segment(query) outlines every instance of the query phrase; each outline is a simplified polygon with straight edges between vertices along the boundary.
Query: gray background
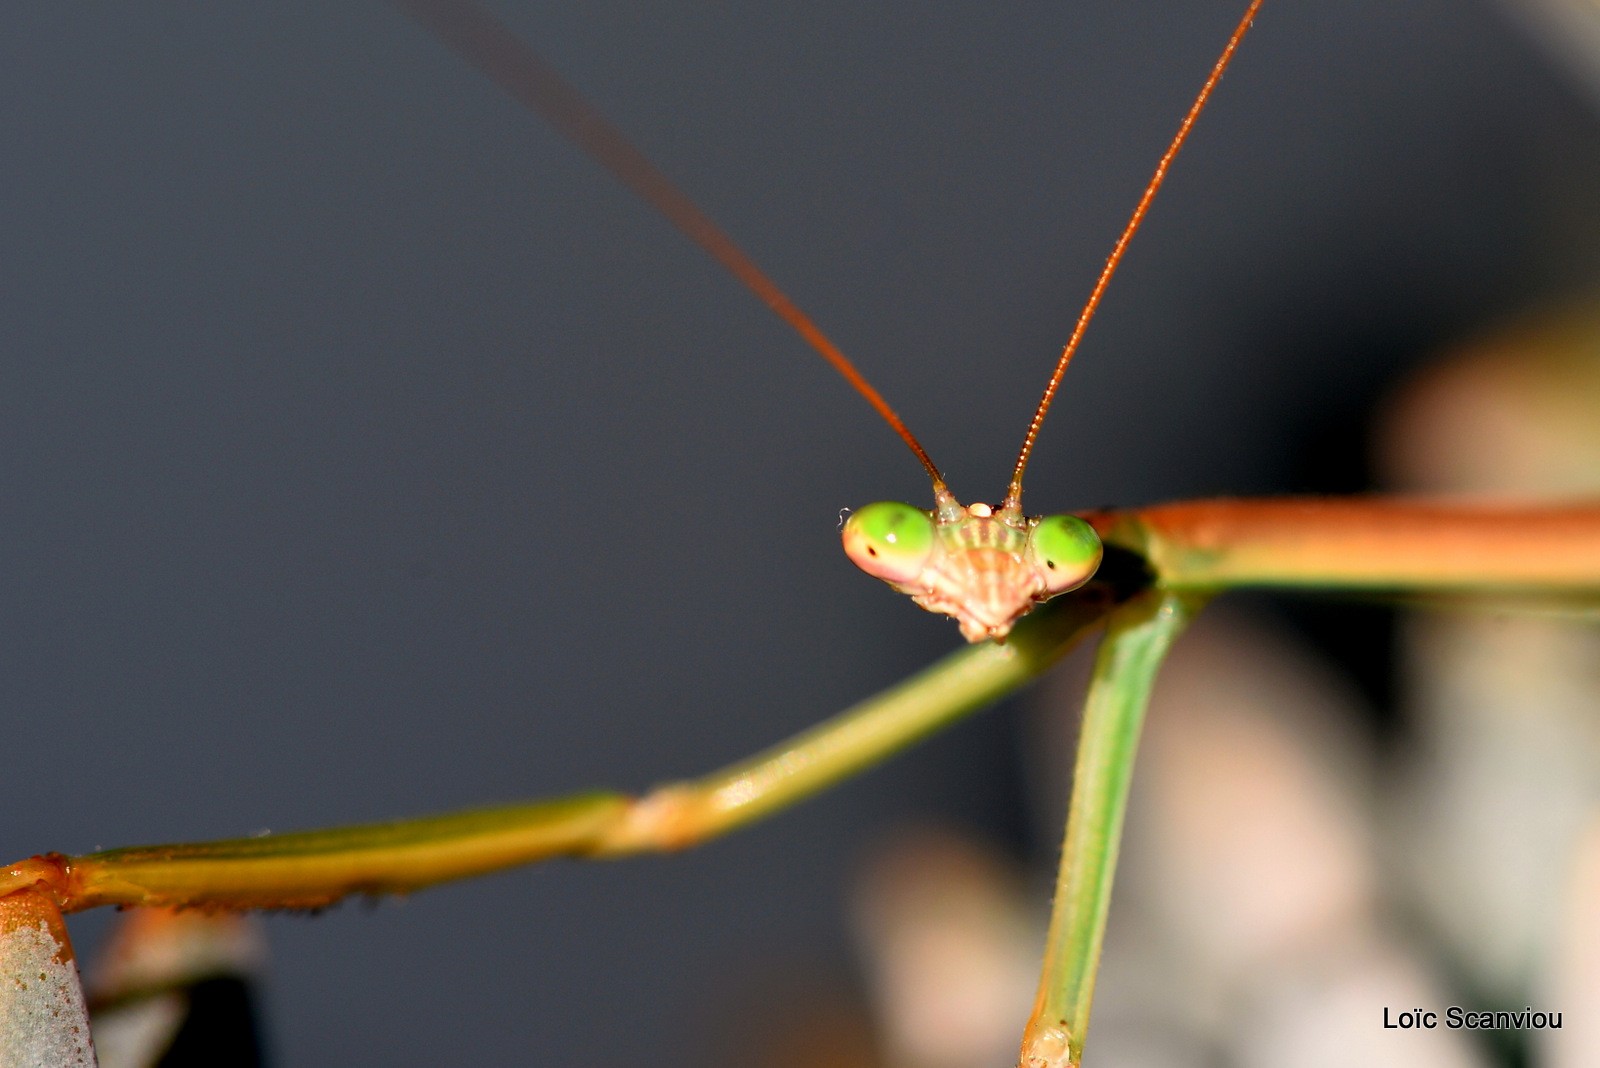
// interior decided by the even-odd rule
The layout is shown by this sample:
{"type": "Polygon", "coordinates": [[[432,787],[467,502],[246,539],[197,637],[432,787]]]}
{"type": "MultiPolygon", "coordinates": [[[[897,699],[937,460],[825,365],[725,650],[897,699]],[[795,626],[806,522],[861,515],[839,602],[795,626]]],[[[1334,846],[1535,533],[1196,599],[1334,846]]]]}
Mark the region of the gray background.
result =
{"type": "MultiPolygon", "coordinates": [[[[359,821],[694,774],[795,731],[952,648],[957,634],[854,572],[836,548],[837,510],[883,497],[924,500],[927,487],[909,454],[799,341],[666,224],[400,16],[376,4],[13,5],[0,56],[0,700],[11,770],[0,854],[23,854],[359,821]]],[[[1182,158],[1070,375],[1031,472],[1029,504],[1053,510],[1211,493],[1349,488],[1361,466],[1348,435],[1384,382],[1428,352],[1593,276],[1600,257],[1600,141],[1593,114],[1502,10],[1476,2],[1273,2],[1182,158]]],[[[496,6],[735,235],[861,364],[916,429],[964,499],[997,497],[1034,398],[1111,241],[1237,15],[1235,3],[1043,3],[496,6]]],[[[707,1064],[734,1016],[755,1028],[792,987],[851,981],[844,889],[865,848],[910,820],[957,820],[1048,856],[1057,830],[1024,818],[1012,712],[994,713],[764,827],[682,857],[520,871],[378,907],[272,920],[271,1040],[285,1063],[707,1064]]],[[[107,919],[94,913],[74,927],[90,951],[107,919]]]]}

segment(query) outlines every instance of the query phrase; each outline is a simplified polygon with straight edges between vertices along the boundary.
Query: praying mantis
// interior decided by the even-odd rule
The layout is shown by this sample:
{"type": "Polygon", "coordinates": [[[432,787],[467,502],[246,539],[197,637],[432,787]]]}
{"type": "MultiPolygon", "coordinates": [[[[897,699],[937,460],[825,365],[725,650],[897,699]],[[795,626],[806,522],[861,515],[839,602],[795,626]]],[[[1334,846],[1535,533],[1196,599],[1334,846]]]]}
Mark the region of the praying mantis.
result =
{"type": "MultiPolygon", "coordinates": [[[[6,64],[73,110],[29,131],[48,144],[17,228],[56,251],[17,280],[21,292],[89,294],[90,311],[42,314],[11,424],[39,477],[17,493],[58,518],[21,523],[18,664],[10,705],[33,712],[13,733],[18,751],[49,752],[60,735],[85,737],[80,783],[30,819],[12,851],[234,834],[244,826],[308,826],[478,803],[695,772],[708,757],[749,751],[904,673],[947,643],[949,627],[910,620],[837,561],[832,515],[904,479],[903,456],[750,302],[562,148],[504,105],[428,41],[391,17],[315,14],[319,33],[236,12],[196,26],[194,44],[156,43],[171,27],[120,26],[56,63],[6,64]],[[83,113],[102,121],[107,155],[80,163],[83,113]],[[736,523],[691,526],[705,504],[741,501],[736,523]],[[601,248],[605,234],[655,228],[655,243],[601,248]],[[147,122],[152,106],[186,112],[195,133],[147,122]],[[690,527],[681,545],[639,531],[647,519],[690,527]],[[50,427],[62,410],[84,421],[73,445],[50,427]],[[872,637],[887,628],[913,631],[906,648],[884,650],[872,637]],[[693,276],[698,296],[651,288],[674,275],[693,276]],[[422,141],[408,131],[416,113],[445,120],[422,141]],[[337,243],[355,248],[354,264],[319,257],[337,243]],[[575,308],[583,285],[605,297],[575,308]]],[[[758,255],[859,352],[899,352],[904,370],[883,383],[902,409],[934,412],[939,455],[1006,457],[1042,369],[1222,31],[1195,8],[1158,46],[1146,25],[1069,63],[1070,27],[1039,49],[1026,26],[995,40],[919,36],[935,83],[971,54],[1006,55],[1010,74],[1080,67],[1078,96],[1042,80],[981,122],[952,105],[963,140],[1002,164],[983,178],[939,173],[917,188],[906,169],[841,178],[839,161],[882,134],[833,127],[886,76],[880,63],[853,67],[854,90],[833,83],[833,59],[816,61],[833,106],[778,95],[773,112],[699,81],[680,91],[724,104],[702,138],[708,178],[751,167],[753,190],[695,189],[740,236],[769,227],[764,207],[819,202],[759,244],[758,255]],[[1065,179],[1055,160],[1020,162],[1016,143],[1061,138],[1087,169],[1115,138],[1059,133],[1087,93],[1137,95],[1182,64],[1169,100],[1113,125],[1128,140],[1126,173],[1065,179]],[[830,206],[871,207],[911,186],[931,211],[983,200],[983,218],[927,238],[901,215],[819,236],[830,206]],[[1058,242],[1076,215],[1040,228],[1039,212],[1084,182],[1108,191],[1078,207],[1100,230],[1076,252],[1058,242]],[[801,116],[779,126],[762,169],[744,155],[771,113],[828,117],[808,149],[792,145],[801,116]],[[910,335],[854,317],[882,304],[884,287],[903,306],[910,335]],[[997,339],[988,328],[1042,289],[1030,319],[997,339]],[[957,301],[986,309],[953,333],[937,315],[957,301]],[[1015,284],[994,273],[1005,244],[1025,246],[1015,284]],[[1030,175],[1005,195],[981,183],[1010,169],[1030,175]],[[1030,124],[998,150],[990,140],[1021,111],[1030,124]],[[789,264],[786,248],[810,243],[819,261],[789,264]],[[970,233],[1005,226],[980,257],[970,233]],[[970,419],[1011,404],[1016,418],[970,419]]],[[[682,942],[739,936],[743,950],[707,950],[707,971],[728,972],[769,944],[773,899],[803,867],[827,887],[845,854],[802,809],[790,825],[652,873],[611,866],[440,892],[436,906],[513,915],[532,932],[502,980],[502,1006],[452,1023],[449,1048],[526,1041],[528,991],[558,975],[576,1004],[626,1001],[644,1023],[634,1037],[611,1035],[615,1061],[634,1060],[696,995],[651,995],[690,956],[637,954],[679,937],[639,914],[694,899],[682,942]],[[598,929],[629,943],[631,966],[607,969],[587,947],[598,929]],[[606,917],[580,931],[583,907],[606,917]]],[[[1196,373],[1155,345],[1136,270],[1122,280],[1044,446],[1058,456],[1029,491],[1062,507],[1264,487],[1271,466],[1230,482],[1227,438],[1249,422],[1151,378],[1196,373]],[[1155,475],[1149,428],[1174,416],[1184,449],[1225,462],[1155,475]],[[1142,472],[1124,478],[1106,458],[1117,451],[1142,472]],[[1111,390],[1121,373],[1148,387],[1111,390]]],[[[310,995],[288,1008],[290,1053],[361,1040],[416,1055],[417,1033],[377,1037],[349,1020],[379,1018],[407,971],[470,969],[419,906],[336,937],[290,922],[279,941],[284,967],[327,971],[398,956],[334,1005],[310,995]]],[[[1244,90],[1207,122],[1160,211],[1219,238],[1249,224],[1195,221],[1205,189],[1277,177],[1261,152],[1218,179],[1234,128],[1272,113],[1280,83],[1244,90]]],[[[715,33],[692,20],[628,35],[568,28],[554,59],[614,35],[627,53],[597,45],[568,73],[601,89],[586,63],[627,80],[633,95],[606,108],[680,129],[659,79],[629,70],[643,56],[696,54],[715,33]]],[[[1244,250],[1164,251],[1154,230],[1138,246],[1148,272],[1177,260],[1191,287],[1260,272],[1244,250]]],[[[783,82],[767,52],[796,14],[729,47],[736,74],[783,82]]],[[[947,143],[920,132],[886,155],[949,164],[947,143]]],[[[900,24],[869,28],[894,56],[918,55],[900,24]]],[[[942,788],[888,809],[955,807],[942,788]]],[[[908,104],[890,99],[873,117],[903,127],[908,104]]],[[[1296,30],[1287,14],[1256,69],[1296,30]]],[[[672,133],[646,146],[680,161],[672,133]]],[[[1189,307],[1162,311],[1204,333],[1189,307]]]]}

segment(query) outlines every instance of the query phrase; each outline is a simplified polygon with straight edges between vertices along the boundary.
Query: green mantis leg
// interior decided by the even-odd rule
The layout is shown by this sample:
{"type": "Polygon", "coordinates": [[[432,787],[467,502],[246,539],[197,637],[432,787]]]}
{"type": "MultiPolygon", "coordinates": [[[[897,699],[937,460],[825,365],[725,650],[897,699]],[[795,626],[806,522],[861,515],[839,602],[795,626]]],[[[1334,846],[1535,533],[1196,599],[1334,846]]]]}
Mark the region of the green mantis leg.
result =
{"type": "Polygon", "coordinates": [[[1155,674],[1170,646],[1200,603],[1196,597],[1151,590],[1118,609],[1112,616],[1096,662],[1085,705],[1067,827],[1039,992],[1022,1042],[1021,1068],[1066,1068],[1080,1063],[1109,906],[1132,767],[1145,711],[1155,674]]]}
{"type": "Polygon", "coordinates": [[[38,885],[67,912],[108,904],[244,908],[316,908],[352,894],[399,893],[559,856],[608,857],[684,848],[766,816],[834,784],[1025,683],[1046,669],[1112,607],[1108,596],[1064,598],[1017,629],[1008,643],[971,646],[770,750],[697,780],[663,786],[640,798],[616,793],[601,793],[388,823],[209,842],[115,849],[76,857],[38,856],[0,869],[0,895],[38,885]]]}

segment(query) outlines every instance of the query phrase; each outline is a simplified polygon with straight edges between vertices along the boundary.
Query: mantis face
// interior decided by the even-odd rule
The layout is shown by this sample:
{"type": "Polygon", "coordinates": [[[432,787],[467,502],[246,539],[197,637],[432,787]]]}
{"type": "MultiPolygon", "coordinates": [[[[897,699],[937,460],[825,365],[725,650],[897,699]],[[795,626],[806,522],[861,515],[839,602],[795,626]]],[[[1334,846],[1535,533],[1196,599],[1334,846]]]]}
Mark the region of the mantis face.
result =
{"type": "Polygon", "coordinates": [[[1102,544],[1090,524],[1072,514],[1025,518],[1017,511],[976,503],[963,508],[948,492],[938,494],[939,507],[929,512],[898,502],[877,502],[855,511],[842,526],[844,551],[862,570],[889,583],[927,610],[954,617],[967,641],[1003,640],[1017,620],[1039,603],[1083,585],[1095,573],[1102,556],[1102,544]]]}

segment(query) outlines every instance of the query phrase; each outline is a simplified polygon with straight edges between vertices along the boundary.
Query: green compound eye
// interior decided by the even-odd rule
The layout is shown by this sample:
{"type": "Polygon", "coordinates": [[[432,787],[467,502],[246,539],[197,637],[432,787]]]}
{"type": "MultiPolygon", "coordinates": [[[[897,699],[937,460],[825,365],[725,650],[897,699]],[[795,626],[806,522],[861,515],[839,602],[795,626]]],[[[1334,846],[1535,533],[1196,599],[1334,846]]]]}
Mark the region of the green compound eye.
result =
{"type": "Polygon", "coordinates": [[[1090,524],[1073,515],[1054,515],[1041,518],[1031,530],[1030,551],[1033,561],[1045,578],[1048,595],[1053,596],[1074,589],[1088,581],[1099,566],[1103,551],[1100,539],[1090,524]]]}
{"type": "Polygon", "coordinates": [[[910,505],[897,502],[878,502],[863,507],[852,514],[843,525],[842,538],[845,551],[856,565],[869,574],[891,583],[903,584],[912,582],[920,575],[935,546],[934,524],[929,514],[910,505]]]}

